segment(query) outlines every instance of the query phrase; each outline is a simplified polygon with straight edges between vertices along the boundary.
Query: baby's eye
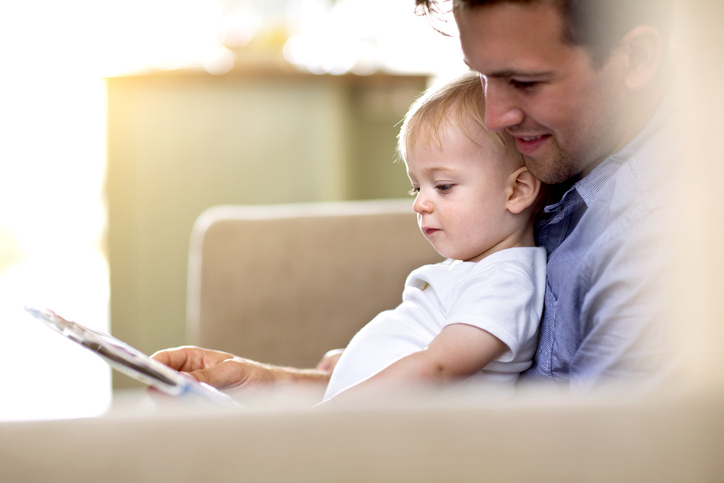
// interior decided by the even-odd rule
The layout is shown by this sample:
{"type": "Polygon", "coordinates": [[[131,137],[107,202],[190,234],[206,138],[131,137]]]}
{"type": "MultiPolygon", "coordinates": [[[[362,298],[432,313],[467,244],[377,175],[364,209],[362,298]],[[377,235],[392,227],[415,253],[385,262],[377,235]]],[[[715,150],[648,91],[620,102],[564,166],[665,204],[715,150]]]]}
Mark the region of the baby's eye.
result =
{"type": "Polygon", "coordinates": [[[447,192],[451,189],[453,185],[451,184],[438,184],[437,186],[436,184],[436,189],[441,192],[447,192]]]}
{"type": "Polygon", "coordinates": [[[408,195],[412,196],[416,196],[419,193],[420,189],[419,187],[413,187],[412,189],[408,191],[408,195]]]}

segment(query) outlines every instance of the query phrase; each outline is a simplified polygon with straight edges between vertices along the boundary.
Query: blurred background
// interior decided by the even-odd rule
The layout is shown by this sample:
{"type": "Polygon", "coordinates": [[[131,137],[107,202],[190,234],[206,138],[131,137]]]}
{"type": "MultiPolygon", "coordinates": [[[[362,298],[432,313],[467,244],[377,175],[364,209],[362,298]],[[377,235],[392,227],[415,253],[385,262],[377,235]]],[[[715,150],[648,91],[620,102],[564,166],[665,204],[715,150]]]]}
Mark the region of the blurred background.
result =
{"type": "MultiPolygon", "coordinates": [[[[403,166],[394,163],[396,126],[412,100],[426,87],[464,70],[457,39],[439,34],[435,28],[451,32],[451,25],[434,25],[415,14],[413,0],[71,0],[64,2],[41,0],[33,2],[3,2],[0,6],[0,50],[3,61],[0,100],[0,356],[6,371],[0,397],[0,420],[77,417],[102,413],[111,401],[111,374],[106,364],[58,336],[24,313],[23,304],[41,304],[93,328],[110,332],[147,353],[185,343],[185,283],[188,240],[193,221],[205,208],[217,204],[249,204],[403,197],[408,188],[403,166]]],[[[134,385],[126,377],[113,374],[115,388],[134,385]]]]}

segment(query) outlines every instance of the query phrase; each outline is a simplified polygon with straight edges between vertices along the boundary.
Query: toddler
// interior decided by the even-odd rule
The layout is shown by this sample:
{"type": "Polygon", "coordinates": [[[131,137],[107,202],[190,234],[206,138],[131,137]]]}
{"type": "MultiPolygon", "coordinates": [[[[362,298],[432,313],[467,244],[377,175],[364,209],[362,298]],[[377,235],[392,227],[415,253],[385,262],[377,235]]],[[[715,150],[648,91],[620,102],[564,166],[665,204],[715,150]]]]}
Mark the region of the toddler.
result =
{"type": "Polygon", "coordinates": [[[469,73],[440,88],[427,93],[413,105],[405,118],[399,138],[398,149],[412,184],[413,205],[422,234],[447,261],[415,269],[406,280],[401,304],[396,309],[382,312],[353,337],[333,371],[324,399],[329,400],[345,393],[385,387],[387,382],[397,386],[402,382],[455,382],[465,379],[511,389],[520,373],[530,367],[535,351],[545,289],[546,252],[534,243],[534,222],[537,211],[542,205],[542,184],[528,171],[512,137],[503,132],[491,132],[484,127],[484,94],[478,75],[469,73]]]}

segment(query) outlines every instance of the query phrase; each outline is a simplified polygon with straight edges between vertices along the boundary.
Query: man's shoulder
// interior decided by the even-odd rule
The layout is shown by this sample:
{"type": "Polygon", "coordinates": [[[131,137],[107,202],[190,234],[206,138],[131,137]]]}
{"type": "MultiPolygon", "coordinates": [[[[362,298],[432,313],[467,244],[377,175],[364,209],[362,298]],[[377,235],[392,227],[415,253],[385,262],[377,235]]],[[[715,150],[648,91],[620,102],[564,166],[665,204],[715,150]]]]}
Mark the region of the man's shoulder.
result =
{"type": "Polygon", "coordinates": [[[642,208],[646,212],[666,207],[676,203],[675,192],[672,188],[678,178],[684,156],[685,138],[688,127],[687,118],[683,113],[683,109],[678,100],[676,88],[673,87],[645,128],[639,134],[620,154],[626,158],[621,167],[612,178],[610,184],[612,206],[613,210],[634,204],[642,208]]]}

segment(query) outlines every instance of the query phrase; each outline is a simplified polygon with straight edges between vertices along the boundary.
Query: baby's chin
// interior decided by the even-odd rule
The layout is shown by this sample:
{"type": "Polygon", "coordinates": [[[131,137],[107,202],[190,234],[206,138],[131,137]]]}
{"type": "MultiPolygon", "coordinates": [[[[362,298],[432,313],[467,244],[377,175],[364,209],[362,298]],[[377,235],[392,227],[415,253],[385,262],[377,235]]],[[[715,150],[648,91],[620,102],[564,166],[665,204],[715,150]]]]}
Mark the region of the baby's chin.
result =
{"type": "Polygon", "coordinates": [[[486,255],[477,250],[478,247],[453,246],[444,238],[435,240],[435,235],[431,236],[424,236],[439,255],[446,259],[476,262],[481,260],[486,255]]]}

